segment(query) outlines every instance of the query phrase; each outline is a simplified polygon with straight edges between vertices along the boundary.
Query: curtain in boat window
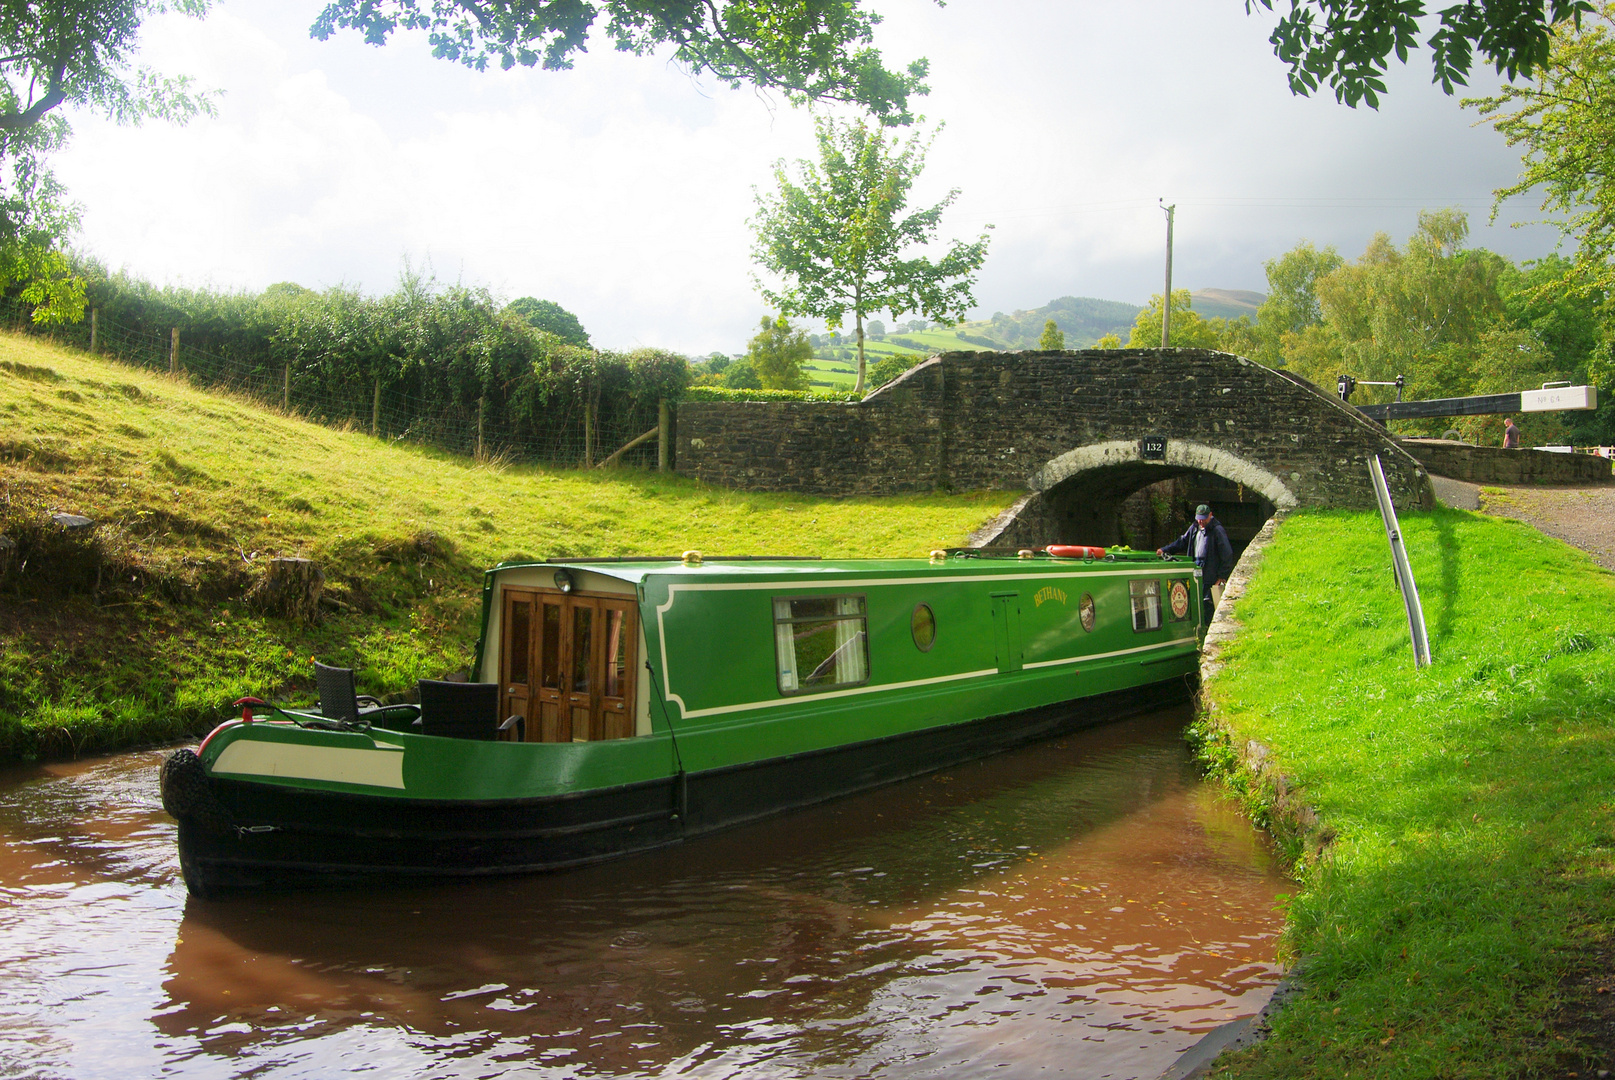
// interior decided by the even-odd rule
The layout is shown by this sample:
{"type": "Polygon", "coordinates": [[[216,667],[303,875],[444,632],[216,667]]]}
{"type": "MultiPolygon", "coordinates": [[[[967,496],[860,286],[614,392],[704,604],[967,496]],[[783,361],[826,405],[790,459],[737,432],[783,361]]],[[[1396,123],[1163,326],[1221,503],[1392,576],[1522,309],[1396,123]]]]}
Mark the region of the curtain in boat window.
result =
{"type": "Polygon", "coordinates": [[[864,598],[859,596],[774,599],[775,639],[780,691],[788,693],[866,682],[868,677],[867,634],[864,598]]]}
{"type": "Polygon", "coordinates": [[[864,643],[866,633],[863,615],[863,599],[859,597],[839,597],[837,601],[837,614],[844,617],[837,621],[837,637],[835,681],[839,684],[863,682],[867,677],[867,661],[864,643]]]}
{"type": "Polygon", "coordinates": [[[1158,629],[1162,624],[1162,611],[1159,579],[1134,579],[1128,583],[1132,605],[1133,627],[1135,631],[1145,631],[1158,629]]]}
{"type": "Polygon", "coordinates": [[[780,691],[787,693],[796,692],[799,688],[798,673],[791,615],[791,601],[776,599],[774,603],[775,630],[779,684],[780,691]]]}

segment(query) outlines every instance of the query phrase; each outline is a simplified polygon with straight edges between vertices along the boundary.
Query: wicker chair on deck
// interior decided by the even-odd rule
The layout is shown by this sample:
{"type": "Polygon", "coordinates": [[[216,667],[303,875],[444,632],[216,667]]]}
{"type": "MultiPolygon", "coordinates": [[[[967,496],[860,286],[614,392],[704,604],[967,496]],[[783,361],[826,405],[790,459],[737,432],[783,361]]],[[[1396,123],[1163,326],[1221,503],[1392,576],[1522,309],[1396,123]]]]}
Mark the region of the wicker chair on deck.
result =
{"type": "Polygon", "coordinates": [[[378,727],[407,731],[420,715],[420,708],[411,704],[384,705],[374,697],[357,694],[353,669],[326,666],[315,661],[314,666],[322,716],[347,723],[368,722],[378,727]]]}
{"type": "Polygon", "coordinates": [[[525,719],[516,714],[501,722],[498,684],[419,680],[421,710],[420,731],[427,735],[492,741],[514,726],[517,741],[525,740],[525,719]]]}

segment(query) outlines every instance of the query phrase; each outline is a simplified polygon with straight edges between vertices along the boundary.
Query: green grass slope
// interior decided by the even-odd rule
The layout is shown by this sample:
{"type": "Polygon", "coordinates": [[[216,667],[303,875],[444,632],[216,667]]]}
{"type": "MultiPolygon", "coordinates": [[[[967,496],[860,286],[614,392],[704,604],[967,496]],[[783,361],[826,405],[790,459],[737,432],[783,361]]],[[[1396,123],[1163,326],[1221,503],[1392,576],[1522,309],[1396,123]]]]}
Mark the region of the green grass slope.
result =
{"type": "Polygon", "coordinates": [[[1614,992],[1607,968],[1615,920],[1615,577],[1579,552],[1518,523],[1442,509],[1403,517],[1402,529],[1419,582],[1434,664],[1416,673],[1382,528],[1375,513],[1303,513],[1284,523],[1237,615],[1245,627],[1203,695],[1212,708],[1205,749],[1262,819],[1271,816],[1296,860],[1300,889],[1288,907],[1287,949],[1304,960],[1306,993],[1278,1014],[1274,1038],[1216,1075],[1251,1077],[1506,1077],[1575,1074],[1586,1067],[1576,1041],[1580,1021],[1603,1002],[1568,973],[1603,971],[1602,985],[1614,992]],[[1255,782],[1236,764],[1254,739],[1268,748],[1266,782],[1255,782]],[[1310,825],[1298,807],[1316,810],[1310,825]]]}
{"type": "Polygon", "coordinates": [[[0,759],[66,754],[160,740],[207,728],[227,713],[229,700],[245,694],[309,699],[311,657],[356,666],[363,691],[388,695],[469,664],[477,628],[481,570],[505,558],[678,553],[691,547],[713,554],[917,555],[959,541],[1008,503],[1006,493],[835,500],[715,490],[675,476],[630,471],[582,473],[539,466],[486,463],[299,422],[251,402],[194,390],[189,384],[17,336],[0,334],[0,536],[0,725],[0,759]],[[310,629],[258,615],[244,600],[276,554],[316,559],[327,576],[328,615],[310,629]],[[80,514],[98,522],[91,530],[64,530],[51,514],[80,514]]]}

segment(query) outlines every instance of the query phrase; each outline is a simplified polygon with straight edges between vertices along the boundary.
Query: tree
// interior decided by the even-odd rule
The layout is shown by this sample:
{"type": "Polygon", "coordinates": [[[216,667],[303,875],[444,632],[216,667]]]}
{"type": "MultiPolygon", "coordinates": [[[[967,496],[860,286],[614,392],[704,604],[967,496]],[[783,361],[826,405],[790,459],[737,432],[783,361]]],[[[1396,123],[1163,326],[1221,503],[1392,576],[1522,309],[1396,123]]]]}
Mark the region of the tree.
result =
{"type": "MultiPolygon", "coordinates": [[[[1382,76],[1393,52],[1402,63],[1417,46],[1421,21],[1435,15],[1439,24],[1427,42],[1432,52],[1433,80],[1451,95],[1454,85],[1465,85],[1476,52],[1510,80],[1529,75],[1550,62],[1556,24],[1579,26],[1581,19],[1596,10],[1587,0],[1471,0],[1431,12],[1421,0],[1290,0],[1288,13],[1281,18],[1269,39],[1279,59],[1288,65],[1291,92],[1306,97],[1327,81],[1339,102],[1354,107],[1361,101],[1376,109],[1385,85],[1382,76]]],[[[1246,10],[1273,9],[1275,0],[1246,0],[1246,10]]]]}
{"type": "Polygon", "coordinates": [[[1467,217],[1458,210],[1420,212],[1417,230],[1400,252],[1380,233],[1355,264],[1344,266],[1316,282],[1320,304],[1340,344],[1340,370],[1301,372],[1313,381],[1329,383],[1342,371],[1367,379],[1391,379],[1403,374],[1413,381],[1421,398],[1473,392],[1473,350],[1504,313],[1498,282],[1506,262],[1490,251],[1463,249],[1468,232],[1467,217]]]}
{"type": "Polygon", "coordinates": [[[732,389],[763,389],[763,383],[749,359],[741,359],[728,366],[721,376],[721,386],[732,389]]]}
{"type": "Polygon", "coordinates": [[[1563,24],[1534,84],[1504,87],[1497,96],[1465,100],[1463,104],[1477,110],[1513,146],[1524,147],[1522,174],[1516,184],[1493,193],[1498,201],[1541,187],[1543,210],[1560,215],[1554,220],[1564,235],[1577,241],[1576,257],[1564,282],[1581,292],[1615,293],[1615,3],[1604,3],[1586,25],[1563,24]]]}
{"type": "MultiPolygon", "coordinates": [[[[1450,397],[1514,391],[1596,368],[1596,332],[1588,324],[1593,305],[1543,290],[1564,267],[1562,259],[1522,273],[1494,252],[1463,247],[1468,233],[1467,218],[1458,210],[1420,213],[1418,229],[1399,250],[1384,233],[1375,236],[1361,257],[1313,280],[1321,319],[1281,335],[1289,369],[1327,388],[1341,373],[1379,381],[1405,376],[1408,398],[1450,397]]],[[[1403,430],[1455,429],[1475,438],[1489,421],[1475,417],[1403,424],[1403,430]]],[[[1562,419],[1546,415],[1534,422],[1533,437],[1545,440],[1567,434],[1562,419]]],[[[1362,387],[1354,401],[1387,400],[1384,389],[1362,387]]]]}
{"type": "Polygon", "coordinates": [[[120,123],[136,123],[151,117],[182,122],[213,109],[210,95],[196,92],[188,77],[164,77],[148,68],[132,66],[141,22],[148,16],[168,9],[199,17],[206,13],[209,0],[37,0],[6,4],[0,22],[0,131],[9,136],[32,128],[65,103],[103,114],[120,123]]]}
{"type": "Polygon", "coordinates": [[[878,340],[884,338],[886,334],[886,329],[883,323],[877,320],[872,320],[866,328],[867,336],[878,340]]]}
{"type": "Polygon", "coordinates": [[[1045,322],[1038,348],[1043,351],[1062,351],[1065,347],[1064,335],[1055,320],[1050,319],[1045,322]]]}
{"type": "MultiPolygon", "coordinates": [[[[1191,309],[1192,297],[1188,290],[1172,290],[1172,330],[1171,347],[1210,349],[1248,356],[1256,350],[1257,338],[1256,328],[1247,315],[1231,321],[1218,316],[1207,321],[1191,309]]],[[[1157,348],[1161,339],[1162,315],[1161,295],[1151,297],[1150,304],[1136,316],[1127,344],[1128,348],[1157,348]]],[[[1102,349],[1122,347],[1118,335],[1108,334],[1098,340],[1097,347],[1102,349]]]]}
{"type": "Polygon", "coordinates": [[[323,9],[310,32],[322,41],[343,29],[359,30],[370,44],[382,45],[398,30],[426,30],[434,55],[479,70],[541,65],[546,70],[570,69],[604,15],[603,32],[617,50],[643,56],[671,46],[673,60],[696,74],[707,73],[735,88],[743,84],[782,91],[793,103],[822,100],[858,104],[886,124],[910,124],[909,96],[926,94],[927,60],[915,60],[902,71],[890,71],[871,42],[881,17],[854,0],[585,0],[334,0],[323,9]]]}
{"type": "Polygon", "coordinates": [[[858,372],[855,390],[862,391],[866,384],[865,315],[886,310],[896,319],[912,311],[934,319],[959,321],[972,304],[975,277],[986,257],[987,234],[970,243],[954,240],[937,262],[908,250],[934,241],[943,212],[959,194],[956,188],[935,206],[904,216],[910,187],[922,169],[928,144],[917,133],[905,142],[887,138],[860,119],[842,126],[823,116],[815,120],[819,152],[819,165],[799,161],[801,185],[789,180],[782,160],[774,169],[779,194],[769,198],[757,193],[758,213],[751,221],[758,237],[753,256],[767,271],[785,280],[785,288],[778,293],[759,284],[762,295],[785,315],[821,317],[835,331],[849,312],[854,319],[858,372]]]}
{"type": "Polygon", "coordinates": [[[1319,250],[1303,239],[1294,249],[1265,263],[1268,290],[1266,299],[1258,311],[1256,341],[1250,356],[1271,367],[1281,366],[1285,363],[1284,343],[1286,335],[1300,334],[1308,327],[1322,322],[1323,316],[1316,289],[1317,281],[1344,265],[1344,261],[1332,246],[1319,250]]]}
{"type": "Polygon", "coordinates": [[[873,390],[894,380],[909,370],[923,358],[911,354],[897,353],[883,357],[872,366],[870,374],[870,385],[873,390]]]}
{"type": "MultiPolygon", "coordinates": [[[[382,45],[399,29],[426,30],[435,55],[481,70],[491,65],[569,68],[603,13],[605,34],[618,50],[644,55],[671,45],[674,59],[697,73],[708,72],[733,86],[745,83],[785,92],[791,101],[832,100],[859,104],[886,123],[909,124],[908,97],[925,94],[926,61],[916,61],[903,72],[888,71],[871,43],[881,16],[852,0],[564,0],[332,0],[311,29],[322,41],[340,29],[358,29],[371,44],[382,45]]],[[[1576,24],[1595,9],[1587,0],[1474,0],[1432,10],[1421,0],[1291,0],[1269,39],[1278,58],[1288,66],[1291,91],[1305,97],[1327,82],[1341,103],[1377,107],[1391,56],[1403,62],[1419,47],[1420,22],[1435,18],[1436,27],[1426,42],[1432,53],[1433,79],[1447,92],[1466,83],[1476,54],[1510,79],[1531,75],[1547,61],[1555,23],[1576,24]]],[[[1246,11],[1273,10],[1276,0],[1246,0],[1246,11]]]]}
{"type": "Polygon", "coordinates": [[[590,347],[589,336],[576,316],[554,302],[530,297],[523,297],[511,302],[504,310],[521,318],[537,329],[553,334],[569,344],[586,348],[590,347]]]}
{"type": "Polygon", "coordinates": [[[746,360],[751,363],[764,389],[808,390],[809,380],[801,364],[812,356],[812,349],[804,332],[791,326],[784,316],[780,315],[777,319],[762,316],[760,332],[749,340],[746,360]]]}
{"type": "MultiPolygon", "coordinates": [[[[1192,299],[1190,291],[1174,289],[1172,293],[1172,333],[1171,346],[1175,348],[1220,349],[1221,336],[1211,324],[1191,309],[1192,299]]],[[[1148,306],[1137,315],[1127,344],[1128,348],[1158,348],[1162,335],[1162,297],[1158,293],[1152,297],[1148,306]]]]}
{"type": "Polygon", "coordinates": [[[20,297],[31,306],[35,323],[66,323],[81,320],[85,304],[85,282],[74,273],[60,245],[78,226],[77,212],[48,168],[47,157],[66,143],[70,129],[58,110],[64,103],[103,114],[120,123],[138,123],[149,116],[183,122],[200,113],[212,113],[210,96],[195,92],[187,78],[168,78],[133,64],[141,21],[148,15],[167,8],[198,16],[206,12],[206,0],[40,0],[7,4],[0,13],[0,288],[21,286],[20,297]]]}

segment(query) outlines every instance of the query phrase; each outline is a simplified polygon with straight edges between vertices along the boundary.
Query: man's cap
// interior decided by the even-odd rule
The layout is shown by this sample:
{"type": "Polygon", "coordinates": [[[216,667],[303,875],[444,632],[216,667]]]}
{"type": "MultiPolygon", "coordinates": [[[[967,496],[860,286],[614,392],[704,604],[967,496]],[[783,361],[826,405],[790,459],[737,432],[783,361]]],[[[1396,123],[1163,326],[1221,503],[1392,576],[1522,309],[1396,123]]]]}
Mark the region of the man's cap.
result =
{"type": "Polygon", "coordinates": [[[1210,507],[1206,504],[1201,504],[1196,508],[1195,515],[1197,517],[1210,516],[1210,507]]]}

